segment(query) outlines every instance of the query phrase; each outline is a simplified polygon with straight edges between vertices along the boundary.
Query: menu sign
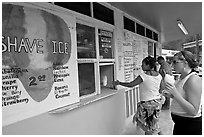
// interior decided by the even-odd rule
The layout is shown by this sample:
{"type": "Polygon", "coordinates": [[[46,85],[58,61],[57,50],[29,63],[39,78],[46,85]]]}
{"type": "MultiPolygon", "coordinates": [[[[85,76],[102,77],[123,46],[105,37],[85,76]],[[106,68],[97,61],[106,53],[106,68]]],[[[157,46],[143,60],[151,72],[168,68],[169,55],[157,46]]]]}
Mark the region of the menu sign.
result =
{"type": "Polygon", "coordinates": [[[75,22],[73,17],[62,15],[31,7],[9,4],[3,4],[2,7],[2,78],[2,120],[3,126],[37,115],[41,113],[79,101],[78,85],[76,81],[78,81],[76,73],[77,68],[76,59],[76,46],[73,46],[75,31],[70,28],[74,28],[75,22]]]}
{"type": "Polygon", "coordinates": [[[101,59],[106,58],[106,59],[109,58],[113,58],[112,52],[113,38],[113,32],[108,31],[99,29],[98,32],[99,30],[99,50],[100,58],[103,58],[101,59]]]}
{"type": "Polygon", "coordinates": [[[125,42],[123,43],[124,49],[124,69],[125,81],[128,82],[132,81],[133,79],[133,66],[134,68],[133,61],[133,52],[131,43],[127,42],[125,42]]]}
{"type": "MultiPolygon", "coordinates": [[[[124,54],[124,59],[126,59],[125,63],[126,67],[128,66],[132,66],[132,67],[129,72],[131,73],[133,68],[134,79],[135,78],[141,73],[142,69],[141,70],[142,61],[144,58],[148,56],[148,40],[145,39],[138,36],[137,35],[130,32],[125,32],[124,35],[125,41],[123,47],[124,45],[124,51],[133,52],[130,54],[124,54]],[[132,55],[128,57],[127,57],[128,55],[132,55]],[[133,64],[132,61],[132,57],[133,59],[133,64]],[[127,60],[126,58],[128,58],[128,62],[127,60]]],[[[124,69],[127,70],[127,68],[124,69]]],[[[125,73],[127,73],[126,71],[125,73]]],[[[127,75],[126,76],[127,78],[127,75]]]]}

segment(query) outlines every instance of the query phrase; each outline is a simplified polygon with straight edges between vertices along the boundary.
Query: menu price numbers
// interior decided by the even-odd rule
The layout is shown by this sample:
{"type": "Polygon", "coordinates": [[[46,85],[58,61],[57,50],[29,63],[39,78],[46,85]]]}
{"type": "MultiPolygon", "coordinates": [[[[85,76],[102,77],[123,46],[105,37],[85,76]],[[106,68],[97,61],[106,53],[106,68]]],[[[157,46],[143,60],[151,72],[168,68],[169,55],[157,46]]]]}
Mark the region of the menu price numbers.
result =
{"type": "Polygon", "coordinates": [[[29,86],[36,86],[37,84],[37,80],[40,81],[46,81],[46,76],[44,75],[40,75],[36,78],[35,76],[31,76],[29,79],[30,81],[29,86]]]}

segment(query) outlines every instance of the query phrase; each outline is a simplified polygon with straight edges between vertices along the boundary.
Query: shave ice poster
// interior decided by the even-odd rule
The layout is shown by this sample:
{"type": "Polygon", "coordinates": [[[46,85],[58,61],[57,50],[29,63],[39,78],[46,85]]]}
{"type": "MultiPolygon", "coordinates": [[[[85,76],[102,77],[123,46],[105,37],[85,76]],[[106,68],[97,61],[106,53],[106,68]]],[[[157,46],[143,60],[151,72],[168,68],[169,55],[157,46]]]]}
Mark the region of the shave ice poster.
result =
{"type": "Polygon", "coordinates": [[[75,29],[75,18],[66,15],[62,15],[37,8],[11,4],[2,4],[2,125],[4,126],[30,117],[35,116],[53,109],[74,103],[79,101],[78,85],[77,71],[76,57],[75,34],[74,27],[75,29]]]}

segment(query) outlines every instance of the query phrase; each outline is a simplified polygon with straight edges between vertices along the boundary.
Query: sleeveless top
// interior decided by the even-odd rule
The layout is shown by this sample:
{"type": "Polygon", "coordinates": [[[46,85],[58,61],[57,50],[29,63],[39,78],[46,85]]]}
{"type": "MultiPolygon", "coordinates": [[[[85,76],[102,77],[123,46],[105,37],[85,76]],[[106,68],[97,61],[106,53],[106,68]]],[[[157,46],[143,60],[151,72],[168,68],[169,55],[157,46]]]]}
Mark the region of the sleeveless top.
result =
{"type": "Polygon", "coordinates": [[[161,98],[160,95],[159,91],[160,87],[161,79],[162,81],[162,77],[159,73],[157,76],[153,76],[145,74],[146,73],[141,73],[140,76],[143,80],[143,82],[139,84],[140,98],[141,101],[147,101],[155,99],[161,98]]]}
{"type": "MultiPolygon", "coordinates": [[[[201,110],[202,112],[201,104],[202,104],[200,99],[200,105],[198,113],[194,116],[189,115],[180,105],[174,98],[171,103],[171,111],[172,113],[180,116],[189,117],[197,117],[201,116],[201,110]]],[[[185,98],[186,94],[186,93],[183,88],[183,87],[185,83],[191,75],[195,74],[195,72],[193,72],[191,73],[185,77],[186,78],[180,80],[180,78],[175,84],[175,85],[177,89],[177,90],[181,95],[181,96],[185,98]]]]}

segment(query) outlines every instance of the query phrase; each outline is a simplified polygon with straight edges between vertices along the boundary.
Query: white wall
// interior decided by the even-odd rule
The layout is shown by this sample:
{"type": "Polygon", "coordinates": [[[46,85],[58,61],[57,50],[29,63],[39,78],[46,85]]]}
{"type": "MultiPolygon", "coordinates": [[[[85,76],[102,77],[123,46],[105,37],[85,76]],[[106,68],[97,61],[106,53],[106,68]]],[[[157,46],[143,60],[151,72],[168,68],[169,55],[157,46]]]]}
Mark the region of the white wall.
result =
{"type": "Polygon", "coordinates": [[[46,113],[15,123],[11,125],[6,126],[2,128],[2,134],[5,135],[70,135],[74,134],[81,135],[117,135],[122,133],[124,129],[125,113],[124,91],[120,91],[114,95],[104,99],[82,107],[73,110],[58,114],[54,114],[46,113]]]}

